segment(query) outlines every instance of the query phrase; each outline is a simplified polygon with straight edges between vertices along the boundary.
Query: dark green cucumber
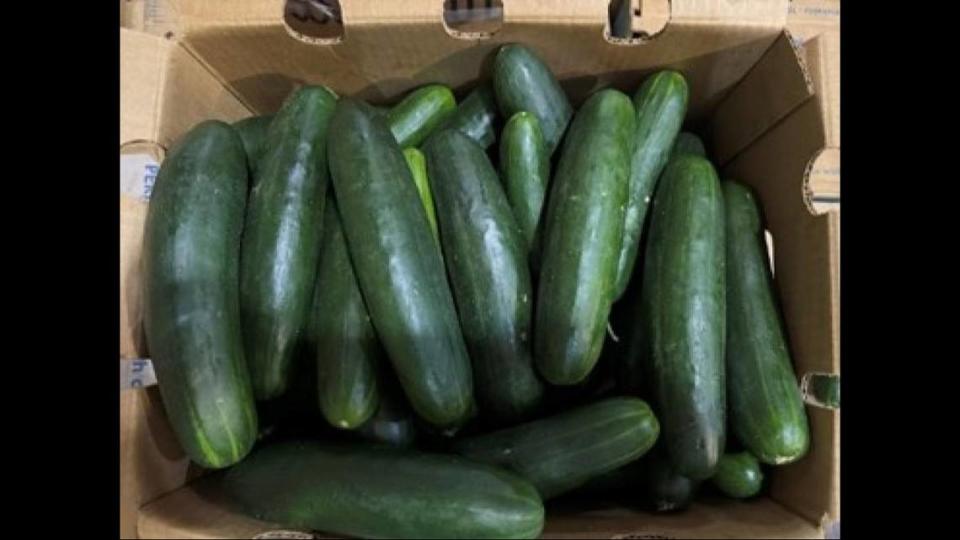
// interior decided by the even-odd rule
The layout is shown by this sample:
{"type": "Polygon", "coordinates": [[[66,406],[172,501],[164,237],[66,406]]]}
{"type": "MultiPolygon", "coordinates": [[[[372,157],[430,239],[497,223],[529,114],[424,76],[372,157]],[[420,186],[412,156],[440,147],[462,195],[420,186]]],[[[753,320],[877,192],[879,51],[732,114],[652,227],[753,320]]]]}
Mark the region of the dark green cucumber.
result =
{"type": "Polygon", "coordinates": [[[488,83],[483,83],[472,91],[459,105],[443,127],[457,130],[474,140],[485,149],[495,142],[497,130],[498,108],[492,86],[488,83]]]}
{"type": "Polygon", "coordinates": [[[666,450],[678,473],[696,480],[710,478],[725,447],[725,373],[724,368],[725,298],[724,207],[722,190],[713,166],[703,158],[686,154],[670,162],[656,191],[644,265],[641,299],[641,316],[650,344],[650,376],[656,407],[663,429],[666,450]]]}
{"type": "Polygon", "coordinates": [[[723,185],[726,217],[727,297],[727,331],[726,366],[732,430],[742,444],[762,462],[777,465],[793,462],[806,454],[809,446],[808,422],[797,379],[794,373],[769,267],[759,208],[755,197],[748,187],[733,181],[725,181],[723,185]]]}
{"type": "MultiPolygon", "coordinates": [[[[417,441],[417,432],[414,414],[400,388],[396,387],[397,381],[391,377],[382,376],[379,380],[380,397],[379,406],[376,412],[368,421],[358,428],[357,433],[364,439],[397,447],[405,448],[412,447],[417,441]]],[[[381,366],[381,375],[385,370],[386,366],[381,366]]]]}
{"type": "Polygon", "coordinates": [[[688,153],[702,157],[706,157],[706,149],[701,139],[695,134],[688,132],[680,132],[677,136],[670,157],[672,159],[678,155],[684,153],[688,153]]]}
{"type": "Polygon", "coordinates": [[[143,251],[145,332],[167,416],[186,454],[195,462],[207,468],[221,468],[237,463],[248,453],[257,436],[257,416],[242,343],[238,285],[238,264],[248,179],[246,158],[241,140],[232,127],[216,120],[195,125],[172,149],[159,170],[145,225],[143,251]]]}
{"type": "Polygon", "coordinates": [[[500,144],[500,165],[505,192],[524,237],[528,253],[533,257],[538,243],[541,216],[549,179],[550,159],[547,153],[542,133],[536,116],[525,111],[521,111],[512,116],[504,127],[500,144]]]}
{"type": "Polygon", "coordinates": [[[504,118],[509,118],[519,111],[527,111],[537,116],[543,133],[548,155],[552,155],[557,148],[573,115],[573,109],[566,95],[548,66],[528,47],[518,44],[506,44],[497,51],[493,64],[493,86],[499,108],[504,118]]]}
{"type": "Polygon", "coordinates": [[[400,147],[418,146],[456,110],[456,102],[453,94],[449,87],[438,84],[431,84],[417,89],[410,93],[399,103],[392,108],[387,116],[390,128],[400,147]]]}
{"type": "Polygon", "coordinates": [[[487,434],[460,440],[454,446],[455,451],[471,459],[504,467],[516,472],[534,484],[544,500],[572,490],[595,478],[641,457],[653,446],[659,435],[659,422],[645,402],[637,398],[619,397],[600,401],[550,417],[487,434]]]}
{"type": "Polygon", "coordinates": [[[679,473],[659,445],[642,460],[643,468],[641,482],[645,502],[656,512],[672,512],[686,509],[692,502],[700,486],[700,481],[694,480],[679,473]]]}
{"type": "Polygon", "coordinates": [[[338,211],[332,195],[328,195],[324,215],[322,254],[317,274],[313,320],[315,336],[319,407],[326,420],[333,426],[344,429],[354,429],[371,417],[378,407],[378,392],[376,376],[381,354],[380,345],[363,300],[349,256],[338,211]]]}
{"type": "Polygon", "coordinates": [[[449,455],[420,453],[381,446],[361,445],[325,445],[321,443],[292,441],[264,447],[219,478],[223,491],[240,511],[256,518],[286,526],[364,538],[537,538],[545,522],[543,504],[532,485],[515,475],[497,468],[449,455]]]}
{"type": "Polygon", "coordinates": [[[711,479],[712,483],[723,493],[734,498],[748,498],[756,496],[761,490],[763,482],[763,474],[756,458],[748,452],[724,454],[719,461],[716,472],[711,479]]]}
{"type": "Polygon", "coordinates": [[[415,184],[402,152],[384,119],[363,103],[341,98],[331,121],[331,130],[338,135],[329,140],[328,152],[335,193],[354,269],[375,328],[414,410],[428,422],[443,428],[455,427],[467,419],[474,401],[471,367],[441,257],[415,184]]]}
{"type": "Polygon", "coordinates": [[[255,179],[256,166],[266,144],[269,127],[274,115],[261,115],[257,116],[252,116],[234,123],[233,126],[236,129],[242,140],[247,159],[249,170],[253,178],[255,179]]]}
{"type": "Polygon", "coordinates": [[[435,207],[427,175],[425,155],[416,148],[405,148],[403,152],[406,160],[428,218],[432,231],[437,242],[439,243],[439,233],[436,218],[435,207]]]}
{"type": "Polygon", "coordinates": [[[325,149],[329,120],[337,100],[337,96],[324,87],[308,86],[300,89],[287,100],[271,124],[268,135],[269,140],[258,166],[258,179],[250,195],[241,253],[240,289],[245,349],[255,394],[258,400],[272,399],[282,395],[288,386],[292,359],[308,320],[320,250],[325,195],[328,179],[325,149]]]}
{"type": "Polygon", "coordinates": [[[533,292],[531,288],[526,247],[495,170],[482,147],[457,130],[445,130],[429,140],[424,147],[432,190],[436,198],[441,230],[441,240],[464,335],[473,367],[479,409],[502,421],[520,421],[536,410],[543,396],[543,387],[534,370],[530,348],[533,292]]]}
{"type": "Polygon", "coordinates": [[[593,94],[577,113],[566,137],[547,205],[537,302],[535,329],[535,356],[540,373],[553,385],[571,385],[583,380],[595,365],[601,351],[612,303],[623,230],[623,214],[628,194],[630,147],[634,129],[634,110],[628,96],[610,89],[593,94]]]}
{"type": "Polygon", "coordinates": [[[635,94],[633,101],[636,111],[636,127],[633,141],[630,169],[629,194],[624,219],[623,241],[619,254],[616,285],[614,299],[620,298],[626,289],[633,272],[640,244],[640,239],[650,201],[653,195],[656,184],[668,160],[670,153],[683,122],[686,111],[688,96],[687,82],[680,73],[673,71],[660,71],[647,78],[635,94]]]}

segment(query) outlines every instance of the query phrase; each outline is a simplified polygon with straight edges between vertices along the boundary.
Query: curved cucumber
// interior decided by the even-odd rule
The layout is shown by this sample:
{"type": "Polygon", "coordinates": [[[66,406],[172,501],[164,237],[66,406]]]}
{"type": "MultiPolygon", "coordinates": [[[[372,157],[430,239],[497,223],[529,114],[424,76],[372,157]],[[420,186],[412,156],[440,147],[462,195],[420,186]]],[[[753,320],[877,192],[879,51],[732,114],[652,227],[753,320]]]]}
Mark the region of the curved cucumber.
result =
{"type": "Polygon", "coordinates": [[[474,140],[485,149],[494,143],[496,139],[498,112],[496,100],[492,86],[488,83],[483,83],[472,91],[459,105],[454,113],[449,118],[444,127],[457,130],[474,140]]]}
{"type": "Polygon", "coordinates": [[[725,312],[725,290],[723,193],[715,171],[706,159],[686,154],[669,163],[656,193],[645,260],[641,298],[642,320],[650,342],[652,374],[650,378],[669,456],[679,473],[696,480],[710,478],[725,446],[726,404],[724,358],[725,312]]]}
{"type": "Polygon", "coordinates": [[[242,139],[245,152],[247,157],[248,167],[253,179],[255,176],[257,163],[262,154],[267,140],[267,136],[270,124],[275,115],[260,115],[258,116],[252,116],[236,122],[232,124],[242,139]]]}
{"type": "Polygon", "coordinates": [[[641,457],[653,446],[659,435],[659,423],[646,403],[637,398],[619,397],[596,402],[558,415],[487,434],[460,440],[454,446],[455,451],[473,460],[498,465],[514,471],[531,482],[545,500],[577,488],[595,478],[641,457]]]}
{"type": "Polygon", "coordinates": [[[417,146],[422,142],[453,113],[456,108],[455,98],[449,87],[437,84],[432,84],[417,89],[410,93],[399,103],[392,108],[387,115],[389,126],[400,147],[417,146]]]}
{"type": "Polygon", "coordinates": [[[258,179],[250,195],[241,253],[240,289],[245,349],[255,394],[258,400],[274,399],[284,393],[288,386],[292,359],[300,337],[307,325],[320,250],[324,203],[328,177],[325,148],[328,125],[337,97],[325,87],[303,87],[287,100],[271,124],[268,136],[270,140],[258,165],[258,179]]]}
{"type": "Polygon", "coordinates": [[[706,157],[706,149],[701,139],[695,134],[688,132],[680,132],[677,136],[670,157],[672,159],[681,154],[687,153],[702,157],[706,157]]]}
{"type": "Polygon", "coordinates": [[[324,217],[322,255],[317,274],[313,320],[316,343],[316,357],[319,408],[330,425],[344,429],[355,429],[373,415],[379,405],[376,372],[381,353],[379,342],[366,309],[349,256],[338,211],[332,196],[328,195],[324,217]]]}
{"type": "Polygon", "coordinates": [[[573,115],[573,109],[566,95],[548,66],[528,47],[518,44],[508,44],[501,47],[496,54],[493,65],[493,86],[499,108],[505,119],[521,111],[527,111],[535,115],[540,122],[548,154],[553,155],[573,115]]]}
{"type": "Polygon", "coordinates": [[[673,71],[661,71],[647,78],[638,90],[633,100],[636,111],[636,129],[634,135],[630,168],[629,194],[625,213],[623,239],[618,261],[616,286],[613,298],[618,299],[626,289],[634,269],[648,207],[658,180],[667,162],[676,137],[682,125],[686,111],[688,96],[687,83],[680,73],[673,71]]]}
{"type": "Polygon", "coordinates": [[[443,130],[424,146],[433,191],[436,197],[441,227],[441,238],[463,332],[472,361],[478,401],[481,410],[502,421],[521,420],[537,408],[543,396],[543,388],[534,370],[530,351],[532,292],[525,248],[521,234],[499,182],[498,176],[482,147],[465,135],[455,130],[443,130]]]}
{"type": "Polygon", "coordinates": [[[287,442],[264,447],[220,477],[223,490],[243,513],[281,525],[365,538],[537,538],[544,522],[544,507],[533,486],[509,472],[449,455],[421,453],[366,445],[327,445],[311,442],[287,442]]]}
{"type": "Polygon", "coordinates": [[[777,465],[793,462],[806,454],[809,446],[809,428],[804,406],[792,364],[770,274],[759,208],[755,197],[748,187],[732,181],[725,181],[723,185],[726,215],[727,299],[727,334],[726,365],[732,429],[744,446],[762,462],[777,465]]]}
{"type": "Polygon", "coordinates": [[[195,462],[207,468],[224,468],[241,460],[250,450],[257,436],[257,414],[243,350],[238,296],[238,265],[247,187],[247,162],[240,137],[228,124],[209,120],[192,128],[172,149],[162,165],[152,195],[145,226],[143,250],[145,331],[167,416],[185,453],[195,462]]]}
{"type": "Polygon", "coordinates": [[[525,111],[521,111],[512,116],[504,127],[500,144],[500,164],[505,191],[526,243],[527,251],[533,258],[538,243],[541,215],[548,185],[550,164],[542,133],[536,116],[525,111]]]}
{"type": "Polygon", "coordinates": [[[576,114],[565,142],[549,198],[545,224],[535,325],[535,357],[540,373],[553,385],[571,385],[583,380],[594,366],[600,354],[612,302],[623,229],[623,212],[628,193],[630,143],[634,129],[634,110],[629,98],[616,90],[603,90],[590,97],[576,114]]]}
{"type": "Polygon", "coordinates": [[[755,496],[760,492],[763,482],[763,475],[759,463],[755,457],[748,452],[743,452],[732,454],[724,454],[719,461],[716,472],[711,480],[716,487],[725,494],[734,498],[749,498],[755,496]]]}
{"type": "Polygon", "coordinates": [[[328,149],[333,184],[352,262],[375,329],[414,410],[427,421],[441,428],[457,426],[467,419],[474,401],[471,367],[442,260],[414,182],[402,152],[383,118],[366,105],[348,98],[340,99],[331,122],[331,129],[338,136],[330,139],[328,149]]]}
{"type": "Polygon", "coordinates": [[[435,238],[439,244],[439,233],[436,218],[435,208],[427,174],[425,157],[421,151],[412,147],[404,149],[403,153],[418,191],[429,221],[435,238]]]}

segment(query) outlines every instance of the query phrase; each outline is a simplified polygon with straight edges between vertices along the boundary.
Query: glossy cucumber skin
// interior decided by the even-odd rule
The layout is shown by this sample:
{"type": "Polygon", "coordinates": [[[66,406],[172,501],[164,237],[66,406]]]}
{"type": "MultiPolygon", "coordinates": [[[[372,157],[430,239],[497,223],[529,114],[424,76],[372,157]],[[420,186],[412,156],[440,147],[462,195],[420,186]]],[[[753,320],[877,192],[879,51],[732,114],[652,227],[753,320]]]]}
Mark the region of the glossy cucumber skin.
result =
{"type": "Polygon", "coordinates": [[[255,178],[256,167],[268,139],[268,131],[274,115],[259,115],[249,117],[232,124],[242,139],[244,148],[247,158],[249,170],[251,174],[251,178],[255,178]]]}
{"type": "Polygon", "coordinates": [[[500,111],[505,119],[520,111],[526,111],[536,115],[540,123],[547,149],[550,156],[556,150],[573,115],[574,111],[566,95],[548,66],[529,48],[520,44],[506,44],[497,51],[493,65],[493,88],[500,111]]]}
{"type": "Polygon", "coordinates": [[[726,361],[728,392],[730,403],[731,425],[737,437],[748,450],[762,462],[773,465],[781,465],[798,460],[807,453],[809,446],[809,428],[805,408],[793,368],[767,257],[759,206],[755,195],[747,186],[727,179],[723,184],[726,222],[727,292],[727,336],[726,361]]]}
{"type": "Polygon", "coordinates": [[[524,419],[536,410],[543,398],[543,387],[534,370],[530,347],[533,294],[524,242],[495,170],[482,147],[457,130],[444,130],[424,145],[432,191],[436,197],[443,249],[464,335],[473,365],[478,404],[482,412],[503,421],[515,422],[524,419]]]}
{"type": "Polygon", "coordinates": [[[411,409],[401,389],[397,387],[397,383],[385,365],[381,365],[381,376],[379,380],[380,397],[379,406],[376,412],[368,421],[358,428],[357,432],[363,439],[400,448],[409,448],[414,446],[419,438],[414,413],[411,409]]]}
{"type": "Polygon", "coordinates": [[[241,250],[240,275],[241,310],[246,354],[256,398],[260,400],[274,399],[283,394],[288,386],[293,357],[306,329],[319,257],[324,203],[328,180],[325,150],[329,120],[337,97],[325,87],[302,87],[287,100],[271,124],[268,136],[271,142],[265,149],[258,166],[258,179],[250,194],[241,250]]]}
{"type": "Polygon", "coordinates": [[[544,505],[532,485],[512,473],[451,455],[423,453],[367,444],[333,445],[314,442],[290,441],[264,447],[217,479],[233,505],[245,514],[286,526],[366,538],[537,538],[544,524],[544,505]]]}
{"type": "Polygon", "coordinates": [[[531,482],[545,500],[576,489],[591,480],[639,458],[652,448],[659,435],[659,423],[648,405],[640,399],[631,397],[616,397],[596,402],[556,415],[486,434],[460,440],[454,444],[454,451],[471,459],[504,467],[517,473],[531,482]]]}
{"type": "Polygon", "coordinates": [[[677,136],[670,157],[672,159],[682,153],[689,153],[703,157],[707,157],[705,146],[701,139],[695,134],[688,132],[680,132],[677,136]]]}
{"type": "Polygon", "coordinates": [[[589,98],[575,116],[564,144],[547,204],[535,318],[535,358],[539,372],[553,385],[571,385],[582,381],[593,368],[600,354],[612,303],[623,230],[623,214],[628,194],[630,143],[634,129],[634,110],[629,98],[616,90],[602,90],[589,98]]]}
{"type": "Polygon", "coordinates": [[[719,490],[730,497],[744,499],[756,496],[761,490],[763,483],[763,475],[758,460],[748,452],[726,453],[720,459],[716,472],[710,480],[719,490]]]}
{"type": "Polygon", "coordinates": [[[483,83],[472,91],[466,97],[458,106],[454,114],[450,115],[447,122],[443,127],[458,130],[477,142],[485,149],[496,141],[497,133],[497,122],[499,118],[498,107],[493,89],[490,83],[483,83]]]}
{"type": "Polygon", "coordinates": [[[623,242],[619,255],[615,298],[620,298],[626,289],[633,272],[640,244],[640,240],[650,201],[685,117],[688,97],[687,83],[680,73],[668,70],[658,72],[647,78],[632,99],[636,110],[636,128],[633,141],[630,171],[630,190],[624,218],[623,242]]]}
{"type": "Polygon", "coordinates": [[[524,110],[513,115],[507,122],[503,130],[500,145],[500,164],[505,192],[524,237],[528,253],[532,259],[536,254],[539,241],[541,216],[550,176],[550,162],[541,130],[536,116],[524,110]]]}
{"type": "Polygon", "coordinates": [[[449,87],[437,84],[431,84],[419,88],[410,93],[387,113],[387,119],[391,130],[402,148],[420,145],[433,131],[444,123],[454,112],[456,108],[456,102],[453,94],[449,87]]]}
{"type": "Polygon", "coordinates": [[[144,327],[166,414],[183,449],[193,462],[208,468],[223,468],[240,461],[250,450],[257,436],[257,414],[243,349],[238,290],[238,266],[248,180],[247,162],[241,139],[229,125],[218,121],[204,121],[193,128],[174,146],[160,168],[145,223],[143,251],[144,307],[144,327]]]}
{"type": "Polygon", "coordinates": [[[402,152],[383,118],[363,103],[345,98],[340,100],[331,122],[331,130],[339,135],[329,141],[328,152],[335,193],[353,266],[376,331],[410,403],[419,416],[439,428],[453,428],[466,421],[473,406],[473,384],[470,361],[459,325],[453,297],[448,284],[443,262],[417,190],[402,152]]]}
{"type": "Polygon", "coordinates": [[[318,395],[320,410],[331,425],[343,429],[354,429],[368,420],[378,408],[379,394],[376,376],[382,353],[378,338],[372,325],[350,260],[338,210],[332,194],[328,194],[325,206],[322,253],[318,270],[312,321],[316,344],[315,354],[317,370],[318,395]]]}
{"type": "Polygon", "coordinates": [[[726,320],[724,213],[723,193],[715,171],[706,159],[688,154],[670,162],[656,192],[643,273],[640,320],[649,342],[650,381],[658,414],[661,420],[667,453],[679,473],[696,481],[711,477],[725,445],[726,396],[724,356],[726,320]]]}
{"type": "Polygon", "coordinates": [[[403,152],[412,176],[416,185],[429,221],[435,238],[439,244],[439,234],[436,217],[435,207],[428,179],[426,167],[426,160],[424,155],[418,148],[405,148],[403,152]]]}

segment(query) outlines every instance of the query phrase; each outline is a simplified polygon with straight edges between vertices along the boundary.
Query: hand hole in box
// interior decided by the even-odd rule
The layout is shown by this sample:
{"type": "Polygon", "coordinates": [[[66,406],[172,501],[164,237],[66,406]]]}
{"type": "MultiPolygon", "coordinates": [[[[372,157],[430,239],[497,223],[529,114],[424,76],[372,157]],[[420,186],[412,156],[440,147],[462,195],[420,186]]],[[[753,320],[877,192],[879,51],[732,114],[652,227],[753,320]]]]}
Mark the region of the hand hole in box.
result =
{"type": "Polygon", "coordinates": [[[503,4],[501,0],[443,0],[443,18],[444,26],[448,34],[459,39],[488,39],[501,28],[503,20],[503,4]]]}
{"type": "Polygon", "coordinates": [[[319,44],[329,44],[338,43],[343,39],[344,29],[339,0],[286,0],[284,10],[284,23],[289,33],[294,37],[302,41],[319,44]]]}
{"type": "Polygon", "coordinates": [[[670,19],[671,8],[670,0],[610,0],[608,12],[608,27],[605,32],[605,36],[609,41],[620,44],[637,44],[655,37],[665,29],[670,19]]]}

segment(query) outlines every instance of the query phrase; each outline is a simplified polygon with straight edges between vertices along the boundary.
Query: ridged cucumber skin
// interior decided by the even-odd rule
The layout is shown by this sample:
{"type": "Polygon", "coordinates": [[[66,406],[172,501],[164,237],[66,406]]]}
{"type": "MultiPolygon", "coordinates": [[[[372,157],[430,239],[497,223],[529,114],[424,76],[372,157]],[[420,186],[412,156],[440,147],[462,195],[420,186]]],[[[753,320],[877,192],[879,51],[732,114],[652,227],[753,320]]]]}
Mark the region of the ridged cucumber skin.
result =
{"type": "Polygon", "coordinates": [[[535,114],[540,122],[549,156],[557,149],[570,121],[573,116],[574,110],[562,88],[551,70],[533,50],[521,44],[505,44],[497,51],[493,63],[493,88],[500,111],[505,119],[522,110],[535,114]]]}
{"type": "Polygon", "coordinates": [[[637,91],[633,99],[636,112],[636,119],[630,168],[629,194],[624,219],[623,241],[618,260],[617,281],[614,297],[620,298],[628,286],[636,261],[648,208],[657,182],[667,162],[672,148],[683,123],[686,112],[688,97],[688,88],[684,77],[678,72],[667,70],[656,73],[647,78],[637,91]]]}
{"type": "Polygon", "coordinates": [[[649,342],[650,383],[656,410],[662,423],[666,450],[678,473],[695,480],[707,479],[712,475],[725,446],[726,434],[726,382],[724,362],[726,319],[724,204],[722,188],[712,165],[703,158],[687,154],[671,161],[664,173],[655,196],[643,272],[640,322],[649,342]]]}
{"type": "Polygon", "coordinates": [[[315,358],[316,363],[319,407],[324,417],[332,426],[342,429],[355,429],[368,420],[377,409],[379,402],[377,375],[382,353],[378,338],[373,327],[354,273],[335,200],[328,191],[324,217],[322,253],[317,275],[312,321],[316,341],[315,358]]]}
{"type": "Polygon", "coordinates": [[[521,233],[499,181],[497,173],[482,147],[457,130],[444,130],[424,145],[432,191],[436,198],[443,250],[460,318],[460,323],[473,366],[476,392],[480,411],[501,421],[514,423],[537,411],[545,390],[535,371],[531,355],[531,325],[533,296],[525,246],[521,233]]]}
{"type": "Polygon", "coordinates": [[[726,363],[731,425],[738,440],[763,463],[781,465],[801,459],[809,449],[809,427],[804,404],[792,363],[767,256],[759,205],[751,189],[738,182],[727,180],[723,182],[726,221],[727,295],[727,322],[726,363]]]}
{"type": "Polygon", "coordinates": [[[589,98],[575,116],[565,141],[547,202],[535,318],[535,358],[539,373],[553,385],[571,385],[582,381],[593,368],[601,352],[613,298],[623,227],[623,214],[628,194],[630,147],[634,129],[634,110],[629,98],[615,89],[600,90],[589,98]]]}
{"type": "Polygon", "coordinates": [[[243,349],[238,286],[240,247],[248,183],[247,162],[241,139],[231,126],[219,121],[205,121],[188,131],[164,159],[153,191],[145,225],[143,249],[144,328],[166,414],[183,449],[193,462],[208,468],[223,468],[238,462],[251,450],[257,436],[257,413],[243,349]]]}
{"type": "Polygon", "coordinates": [[[286,526],[366,538],[537,538],[542,531],[544,520],[543,503],[533,487],[518,476],[498,468],[443,454],[430,454],[366,444],[334,445],[312,442],[289,441],[266,446],[216,479],[232,505],[243,513],[262,520],[286,526]]]}
{"type": "Polygon", "coordinates": [[[513,115],[507,122],[503,130],[499,149],[501,176],[506,194],[523,235],[532,264],[535,268],[538,264],[533,260],[537,254],[539,243],[541,217],[550,177],[550,161],[537,117],[531,113],[522,111],[513,115]]]}
{"type": "Polygon", "coordinates": [[[388,112],[387,119],[391,130],[402,148],[419,146],[433,131],[446,122],[447,118],[453,114],[456,108],[455,97],[448,86],[437,84],[431,84],[419,88],[411,92],[388,112]]]}
{"type": "Polygon", "coordinates": [[[454,451],[470,459],[504,467],[517,473],[532,483],[544,499],[555,497],[580,487],[589,481],[639,458],[652,448],[659,435],[659,422],[647,404],[638,398],[618,397],[600,401],[556,415],[479,436],[462,439],[454,444],[454,451]]]}
{"type": "Polygon", "coordinates": [[[419,416],[440,428],[454,428],[467,420],[474,402],[471,364],[459,325],[453,297],[448,284],[444,266],[419,195],[402,152],[383,118],[363,103],[346,98],[340,100],[331,122],[331,130],[339,136],[329,140],[328,154],[335,193],[353,266],[376,331],[410,403],[419,416]]]}

